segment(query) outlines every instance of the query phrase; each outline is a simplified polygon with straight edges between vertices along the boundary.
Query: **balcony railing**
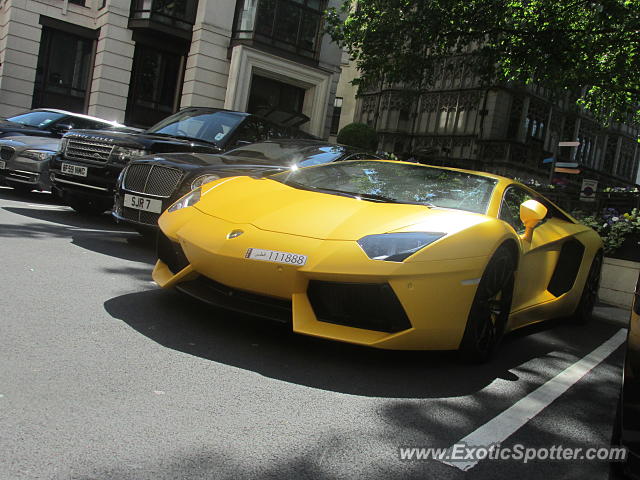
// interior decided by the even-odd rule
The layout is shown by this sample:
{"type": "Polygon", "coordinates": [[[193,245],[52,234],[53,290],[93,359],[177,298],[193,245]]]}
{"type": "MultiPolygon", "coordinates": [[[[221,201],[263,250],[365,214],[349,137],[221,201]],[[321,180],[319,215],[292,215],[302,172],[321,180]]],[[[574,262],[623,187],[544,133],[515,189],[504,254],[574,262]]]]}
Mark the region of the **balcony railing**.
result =
{"type": "Polygon", "coordinates": [[[243,42],[259,44],[307,58],[317,60],[320,48],[322,13],[326,6],[326,0],[238,0],[234,33],[234,40],[243,42]]]}
{"type": "Polygon", "coordinates": [[[190,38],[196,14],[198,4],[197,0],[133,0],[131,6],[131,11],[129,23],[129,28],[149,28],[167,33],[190,38]]]}

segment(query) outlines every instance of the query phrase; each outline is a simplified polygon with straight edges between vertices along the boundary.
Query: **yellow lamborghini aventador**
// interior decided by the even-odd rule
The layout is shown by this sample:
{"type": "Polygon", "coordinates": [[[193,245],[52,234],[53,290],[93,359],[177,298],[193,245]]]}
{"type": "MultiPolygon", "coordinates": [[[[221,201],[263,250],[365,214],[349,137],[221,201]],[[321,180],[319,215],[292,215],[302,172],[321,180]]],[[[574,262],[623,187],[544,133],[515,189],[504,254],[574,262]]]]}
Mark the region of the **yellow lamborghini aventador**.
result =
{"type": "Polygon", "coordinates": [[[596,298],[602,257],[602,244],[599,236],[533,190],[506,178],[484,173],[390,161],[356,160],[299,169],[258,179],[247,176],[224,178],[204,185],[175,202],[159,219],[158,261],[152,276],[161,287],[172,287],[211,304],[291,324],[295,332],[357,344],[390,349],[459,349],[469,360],[486,361],[505,332],[553,317],[568,316],[588,320],[596,298]]]}

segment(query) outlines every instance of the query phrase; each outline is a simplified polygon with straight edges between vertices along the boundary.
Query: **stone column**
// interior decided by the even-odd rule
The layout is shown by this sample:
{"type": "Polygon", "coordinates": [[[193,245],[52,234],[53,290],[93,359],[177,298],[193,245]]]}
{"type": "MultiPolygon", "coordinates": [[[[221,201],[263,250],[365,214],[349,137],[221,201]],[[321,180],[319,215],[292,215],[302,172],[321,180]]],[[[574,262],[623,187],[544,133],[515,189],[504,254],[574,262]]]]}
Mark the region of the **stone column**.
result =
{"type": "Polygon", "coordinates": [[[135,44],[132,39],[132,31],[127,28],[129,15],[129,2],[125,0],[110,0],[108,7],[101,11],[97,19],[97,24],[100,28],[100,34],[97,45],[89,103],[88,113],[105,119],[123,122],[127,104],[135,44]]]}

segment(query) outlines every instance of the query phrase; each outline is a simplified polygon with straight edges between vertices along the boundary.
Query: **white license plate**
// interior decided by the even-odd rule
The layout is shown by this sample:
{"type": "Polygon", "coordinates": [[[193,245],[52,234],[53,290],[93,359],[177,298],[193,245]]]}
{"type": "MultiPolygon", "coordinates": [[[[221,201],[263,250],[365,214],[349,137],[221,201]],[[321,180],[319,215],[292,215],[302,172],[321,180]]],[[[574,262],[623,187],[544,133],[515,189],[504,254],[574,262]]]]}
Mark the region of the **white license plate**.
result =
{"type": "Polygon", "coordinates": [[[306,265],[307,256],[305,255],[269,250],[253,248],[249,248],[245,254],[245,258],[256,260],[300,266],[306,265]]]}
{"type": "Polygon", "coordinates": [[[6,167],[6,162],[4,161],[0,161],[0,169],[5,169],[6,167]]]}
{"type": "Polygon", "coordinates": [[[87,175],[87,167],[74,165],[65,163],[62,163],[61,170],[64,173],[77,176],[86,177],[87,175]]]}
{"type": "Polygon", "coordinates": [[[124,194],[124,206],[130,208],[161,214],[162,210],[162,201],[157,199],[152,199],[144,197],[136,196],[128,194],[124,194]]]}

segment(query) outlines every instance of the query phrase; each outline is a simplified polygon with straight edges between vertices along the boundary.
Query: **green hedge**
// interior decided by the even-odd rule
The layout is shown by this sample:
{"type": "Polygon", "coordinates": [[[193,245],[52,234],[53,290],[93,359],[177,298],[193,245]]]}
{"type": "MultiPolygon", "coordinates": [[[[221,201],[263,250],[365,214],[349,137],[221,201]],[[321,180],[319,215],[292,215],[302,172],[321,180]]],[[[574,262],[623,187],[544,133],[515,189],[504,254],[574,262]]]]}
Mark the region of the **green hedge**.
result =
{"type": "Polygon", "coordinates": [[[343,127],[339,132],[337,138],[338,143],[364,149],[376,151],[377,147],[377,135],[374,129],[363,123],[352,123],[343,127]]]}

